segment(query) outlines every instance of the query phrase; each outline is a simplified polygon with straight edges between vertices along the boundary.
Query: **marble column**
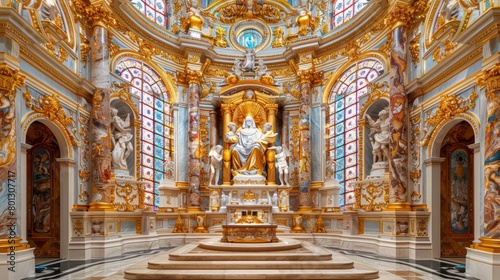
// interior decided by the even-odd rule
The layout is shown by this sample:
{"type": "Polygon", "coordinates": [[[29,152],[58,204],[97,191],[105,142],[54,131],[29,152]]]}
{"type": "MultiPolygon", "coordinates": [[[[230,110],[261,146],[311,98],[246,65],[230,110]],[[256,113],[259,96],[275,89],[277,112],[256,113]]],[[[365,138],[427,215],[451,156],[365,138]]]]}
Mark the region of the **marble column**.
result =
{"type": "Polygon", "coordinates": [[[407,49],[406,22],[398,21],[393,25],[392,34],[392,42],[390,56],[390,117],[390,129],[392,133],[389,146],[389,183],[389,201],[388,210],[394,210],[407,211],[411,210],[408,195],[409,178],[408,161],[408,98],[404,87],[405,81],[405,72],[407,65],[407,49]]]}
{"type": "Polygon", "coordinates": [[[218,141],[217,116],[216,111],[211,110],[213,111],[210,111],[210,146],[211,148],[217,145],[218,143],[218,141]]]}
{"type": "Polygon", "coordinates": [[[112,211],[111,199],[114,180],[111,170],[111,136],[110,124],[111,120],[110,113],[110,76],[109,65],[110,61],[108,45],[108,31],[104,23],[98,22],[94,25],[93,32],[93,41],[91,51],[91,82],[96,88],[92,101],[91,128],[92,132],[91,143],[91,149],[92,191],[89,211],[112,211]]]}
{"type": "Polygon", "coordinates": [[[188,201],[188,211],[190,210],[195,211],[200,210],[201,201],[200,190],[201,167],[200,154],[200,138],[199,134],[200,120],[199,97],[201,79],[202,75],[200,71],[189,70],[187,72],[187,77],[189,77],[189,102],[188,106],[189,110],[188,148],[188,190],[189,194],[188,201]]]}
{"type": "Polygon", "coordinates": [[[299,133],[300,137],[299,166],[299,211],[306,211],[311,208],[310,186],[311,182],[311,161],[310,126],[311,85],[313,70],[303,70],[298,73],[297,77],[300,85],[300,107],[299,112],[300,116],[299,133]]]}
{"type": "Polygon", "coordinates": [[[0,56],[0,89],[0,103],[3,107],[0,111],[0,122],[2,125],[2,132],[0,136],[0,175],[0,220],[4,221],[0,229],[0,253],[7,256],[12,252],[11,247],[15,247],[15,251],[22,250],[28,248],[25,243],[21,243],[21,210],[26,206],[21,204],[21,199],[25,194],[21,191],[20,174],[17,169],[16,149],[17,145],[16,132],[16,107],[15,103],[17,92],[25,82],[25,78],[19,74],[17,69],[12,69],[8,64],[4,63],[0,56]],[[15,241],[15,243],[10,242],[15,241]]]}
{"type": "Polygon", "coordinates": [[[230,171],[231,165],[230,167],[231,154],[229,149],[230,145],[225,138],[226,133],[229,132],[228,124],[231,122],[231,112],[233,108],[232,104],[221,104],[221,108],[223,115],[223,123],[222,127],[223,135],[223,175],[222,173],[223,181],[223,185],[227,186],[231,184],[231,175],[230,171]]]}
{"type": "Polygon", "coordinates": [[[500,166],[500,73],[500,62],[498,62],[491,67],[480,74],[477,79],[477,84],[482,88],[486,87],[486,116],[484,139],[484,195],[483,199],[484,211],[484,233],[483,237],[479,238],[480,242],[474,248],[496,253],[500,253],[500,213],[498,210],[500,207],[500,176],[499,172],[500,166]]]}

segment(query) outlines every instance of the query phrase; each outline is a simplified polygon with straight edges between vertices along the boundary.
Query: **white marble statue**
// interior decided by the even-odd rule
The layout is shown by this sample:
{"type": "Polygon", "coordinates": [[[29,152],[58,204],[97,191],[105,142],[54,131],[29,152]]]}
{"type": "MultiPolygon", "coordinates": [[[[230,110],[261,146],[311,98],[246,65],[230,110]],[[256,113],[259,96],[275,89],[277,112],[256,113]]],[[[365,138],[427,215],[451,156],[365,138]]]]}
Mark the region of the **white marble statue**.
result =
{"type": "Polygon", "coordinates": [[[279,173],[279,177],[281,184],[282,185],[280,186],[289,185],[289,167],[287,162],[287,158],[291,156],[291,153],[289,151],[286,146],[275,146],[277,147],[272,146],[274,147],[269,147],[270,150],[275,150],[276,152],[275,158],[277,161],[277,165],[276,163],[279,173]]]}
{"type": "Polygon", "coordinates": [[[124,120],[118,116],[118,110],[115,108],[111,108],[111,130],[113,146],[112,155],[112,167],[120,169],[128,169],[126,161],[128,157],[133,151],[133,146],[131,142],[133,135],[131,132],[130,114],[128,114],[125,120],[124,120]]]}
{"type": "Polygon", "coordinates": [[[234,64],[232,68],[234,75],[238,76],[236,77],[241,77],[242,73],[242,68],[241,61],[239,59],[235,59],[235,60],[234,64]]]}
{"type": "Polygon", "coordinates": [[[222,167],[222,153],[221,155],[222,149],[223,149],[221,145],[217,145],[211,149],[209,153],[210,161],[210,172],[209,185],[218,185],[219,178],[220,174],[220,171],[222,167]],[[215,182],[213,182],[214,180],[215,178],[215,182]]]}
{"type": "Polygon", "coordinates": [[[247,47],[245,55],[245,59],[242,67],[243,71],[248,72],[254,72],[255,68],[255,50],[247,47]]]}
{"type": "Polygon", "coordinates": [[[256,79],[260,79],[262,76],[267,75],[268,75],[268,69],[266,65],[264,65],[264,60],[261,58],[258,63],[257,67],[256,68],[257,72],[256,79]]]}
{"type": "Polygon", "coordinates": [[[389,112],[385,109],[379,112],[379,119],[375,122],[368,114],[367,119],[371,128],[371,131],[369,137],[372,145],[373,153],[373,162],[384,162],[388,161],[389,155],[390,128],[389,112]]]}

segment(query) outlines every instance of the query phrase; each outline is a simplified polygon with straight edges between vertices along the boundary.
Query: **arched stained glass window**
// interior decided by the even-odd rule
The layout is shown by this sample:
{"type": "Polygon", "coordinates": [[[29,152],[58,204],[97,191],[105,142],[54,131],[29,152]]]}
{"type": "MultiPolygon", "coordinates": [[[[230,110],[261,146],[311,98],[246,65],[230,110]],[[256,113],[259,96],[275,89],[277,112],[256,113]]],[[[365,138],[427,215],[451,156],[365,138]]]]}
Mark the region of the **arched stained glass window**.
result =
{"type": "Polygon", "coordinates": [[[367,85],[384,72],[383,66],[379,61],[372,59],[367,59],[356,63],[347,69],[339,78],[333,87],[330,93],[328,104],[330,113],[327,126],[329,138],[327,142],[329,147],[329,157],[334,159],[337,163],[336,172],[336,177],[340,184],[340,205],[344,207],[355,203],[354,187],[353,182],[358,180],[358,147],[358,131],[357,127],[359,107],[358,99],[368,92],[367,85]]]}
{"type": "Polygon", "coordinates": [[[140,161],[141,179],[147,183],[145,190],[145,204],[155,209],[159,206],[159,193],[158,189],[160,181],[163,179],[164,169],[163,165],[166,158],[170,155],[171,147],[171,133],[172,129],[171,112],[168,93],[165,85],[158,74],[151,68],[142,62],[132,59],[126,59],[118,62],[115,72],[130,83],[131,87],[130,90],[132,94],[138,97],[140,101],[139,110],[141,118],[141,141],[140,161]]]}
{"type": "Polygon", "coordinates": [[[338,27],[340,25],[349,20],[365,6],[369,2],[366,0],[333,0],[333,10],[332,23],[331,21],[332,28],[338,27]]]}
{"type": "Polygon", "coordinates": [[[163,0],[131,0],[132,4],[148,18],[154,22],[161,26],[166,27],[168,22],[168,18],[167,16],[168,10],[167,1],[163,0]]]}

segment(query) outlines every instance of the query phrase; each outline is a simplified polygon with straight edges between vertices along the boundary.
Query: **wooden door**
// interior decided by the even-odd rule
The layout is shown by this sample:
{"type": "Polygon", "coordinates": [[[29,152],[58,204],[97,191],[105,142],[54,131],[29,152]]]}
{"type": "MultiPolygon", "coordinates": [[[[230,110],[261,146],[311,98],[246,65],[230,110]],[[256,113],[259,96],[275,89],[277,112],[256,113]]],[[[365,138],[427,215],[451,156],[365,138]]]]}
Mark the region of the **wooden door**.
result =
{"type": "Polygon", "coordinates": [[[467,147],[466,143],[451,143],[441,148],[441,156],[446,159],[442,164],[441,181],[441,257],[465,257],[466,253],[466,247],[470,246],[474,238],[473,201],[473,167],[473,151],[467,147]]]}
{"type": "MultiPolygon", "coordinates": [[[[60,200],[59,165],[56,159],[60,157],[58,145],[52,141],[53,137],[44,138],[50,141],[42,141],[34,144],[27,154],[27,229],[28,241],[31,246],[35,248],[34,254],[38,257],[60,257],[60,200]]],[[[48,128],[44,126],[49,133],[53,136],[48,128]]]]}

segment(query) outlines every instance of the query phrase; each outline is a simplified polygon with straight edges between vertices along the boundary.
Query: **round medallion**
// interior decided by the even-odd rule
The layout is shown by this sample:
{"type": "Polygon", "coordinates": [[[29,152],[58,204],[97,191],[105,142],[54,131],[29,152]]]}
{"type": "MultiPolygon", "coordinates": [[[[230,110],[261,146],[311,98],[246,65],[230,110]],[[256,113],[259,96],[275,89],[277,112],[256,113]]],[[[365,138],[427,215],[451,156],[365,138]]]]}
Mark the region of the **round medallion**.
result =
{"type": "Polygon", "coordinates": [[[230,34],[231,34],[230,39],[233,46],[237,49],[244,52],[247,49],[255,49],[256,52],[264,48],[269,44],[270,36],[269,37],[270,31],[268,25],[260,21],[254,20],[245,20],[236,23],[231,27],[230,34]]]}

